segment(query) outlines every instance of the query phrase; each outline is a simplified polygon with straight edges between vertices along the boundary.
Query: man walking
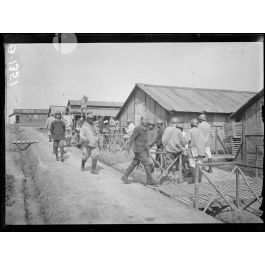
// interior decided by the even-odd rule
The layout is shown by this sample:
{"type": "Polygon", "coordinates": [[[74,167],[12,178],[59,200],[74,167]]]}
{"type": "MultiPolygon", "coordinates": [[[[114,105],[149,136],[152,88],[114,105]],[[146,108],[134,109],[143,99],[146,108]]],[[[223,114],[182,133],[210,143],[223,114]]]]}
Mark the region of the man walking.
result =
{"type": "Polygon", "coordinates": [[[50,129],[51,123],[55,120],[54,115],[55,114],[50,113],[48,118],[47,119],[45,124],[45,128],[47,131],[49,139],[49,142],[52,142],[50,129]]]}
{"type": "Polygon", "coordinates": [[[71,142],[72,134],[72,128],[73,124],[72,117],[67,109],[66,113],[67,114],[63,116],[63,121],[65,122],[66,130],[66,134],[65,141],[66,139],[66,144],[69,148],[71,142]]]}
{"type": "Polygon", "coordinates": [[[82,143],[82,153],[83,153],[81,165],[81,171],[85,171],[85,164],[88,158],[91,156],[92,160],[91,173],[94,174],[99,174],[96,170],[97,161],[99,153],[100,140],[100,136],[99,132],[95,127],[93,123],[94,118],[92,114],[90,112],[87,116],[87,120],[84,122],[80,131],[80,136],[82,143]]]}
{"type": "Polygon", "coordinates": [[[129,174],[136,168],[134,167],[138,166],[141,162],[144,167],[146,173],[147,181],[147,185],[155,185],[159,183],[153,179],[151,171],[150,158],[148,142],[148,121],[147,116],[142,116],[141,119],[141,124],[135,128],[130,138],[128,143],[127,152],[129,152],[133,144],[133,146],[134,158],[132,162],[121,179],[123,181],[127,184],[129,183],[128,178],[129,174]]]}
{"type": "MultiPolygon", "coordinates": [[[[178,125],[179,121],[177,117],[173,117],[170,122],[170,126],[166,128],[162,138],[163,145],[165,146],[166,156],[168,160],[173,162],[184,149],[186,142],[183,137],[181,130],[177,127],[176,126],[178,125]]],[[[176,162],[176,168],[178,168],[178,164],[176,162]]]]}
{"type": "MultiPolygon", "coordinates": [[[[208,160],[209,163],[212,163],[212,157],[210,149],[210,136],[211,128],[210,124],[206,121],[206,117],[205,114],[201,114],[198,118],[199,122],[198,128],[201,130],[205,138],[205,150],[206,156],[208,160]]],[[[212,166],[209,166],[208,172],[211,173],[212,173],[212,166]]]]}
{"type": "Polygon", "coordinates": [[[131,119],[128,119],[127,122],[127,127],[125,129],[125,133],[126,133],[124,137],[124,138],[128,139],[132,134],[135,127],[136,126],[132,123],[131,119]]]}
{"type": "Polygon", "coordinates": [[[110,134],[114,134],[115,132],[116,126],[116,122],[114,118],[112,116],[109,121],[109,124],[110,134]]]}
{"type": "MultiPolygon", "coordinates": [[[[162,144],[162,139],[165,129],[164,123],[163,121],[159,119],[156,124],[157,124],[157,137],[156,141],[157,147],[157,151],[162,152],[164,149],[163,142],[162,144]]],[[[161,163],[160,159],[160,155],[158,153],[156,156],[156,160],[160,162],[161,163]]]]}
{"type": "MultiPolygon", "coordinates": [[[[193,119],[191,122],[191,128],[189,131],[189,147],[188,151],[189,159],[189,163],[191,171],[193,177],[193,181],[189,183],[194,183],[194,182],[196,175],[196,162],[201,163],[202,163],[203,159],[205,155],[205,138],[202,132],[198,127],[199,123],[197,119],[193,119]]],[[[199,177],[199,182],[201,182],[201,176],[202,174],[200,172],[199,177]]]]}
{"type": "MultiPolygon", "coordinates": [[[[154,160],[156,157],[156,153],[155,155],[157,148],[156,142],[157,140],[157,129],[155,125],[155,121],[150,119],[148,122],[148,143],[150,155],[154,160]]],[[[154,169],[154,165],[155,166],[153,161],[151,159],[151,170],[153,173],[154,169]]]]}
{"type": "Polygon", "coordinates": [[[61,120],[62,118],[62,116],[60,112],[56,112],[55,114],[55,118],[57,118],[51,123],[50,130],[52,136],[53,142],[53,146],[54,152],[56,156],[56,161],[59,161],[58,152],[58,147],[60,148],[61,160],[62,163],[64,160],[63,156],[64,152],[64,146],[65,132],[66,128],[65,127],[65,123],[61,120]]]}

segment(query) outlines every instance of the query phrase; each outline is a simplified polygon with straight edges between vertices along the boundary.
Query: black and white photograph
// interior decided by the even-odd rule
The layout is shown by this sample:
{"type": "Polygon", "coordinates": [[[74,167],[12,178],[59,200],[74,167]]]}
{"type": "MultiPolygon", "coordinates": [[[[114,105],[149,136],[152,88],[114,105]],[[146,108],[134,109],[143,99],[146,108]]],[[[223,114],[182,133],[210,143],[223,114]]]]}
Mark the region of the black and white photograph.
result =
{"type": "Polygon", "coordinates": [[[262,34],[242,37],[236,34],[211,35],[195,34],[157,34],[98,35],[61,33],[48,34],[6,34],[4,46],[5,66],[5,140],[5,211],[4,222],[6,226],[35,225],[43,226],[48,225],[152,225],[169,224],[184,225],[263,224],[263,200],[264,121],[262,115],[264,107],[264,40],[262,34]]]}

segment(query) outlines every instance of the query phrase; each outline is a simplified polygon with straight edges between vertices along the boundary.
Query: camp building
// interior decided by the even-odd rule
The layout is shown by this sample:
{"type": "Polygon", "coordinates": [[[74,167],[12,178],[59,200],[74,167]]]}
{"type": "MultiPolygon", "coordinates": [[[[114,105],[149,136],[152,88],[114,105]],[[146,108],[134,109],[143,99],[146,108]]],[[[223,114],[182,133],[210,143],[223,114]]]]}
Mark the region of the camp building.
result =
{"type": "Polygon", "coordinates": [[[49,110],[49,115],[52,114],[56,114],[54,113],[59,112],[64,113],[66,110],[66,106],[60,106],[54,105],[50,105],[49,110]]]}
{"type": "Polygon", "coordinates": [[[213,149],[222,150],[227,153],[235,153],[237,150],[232,150],[231,143],[225,143],[224,126],[226,123],[231,122],[229,116],[240,106],[249,100],[253,96],[257,93],[253,92],[214,89],[194,88],[143,84],[137,83],[118,113],[116,117],[120,122],[121,127],[125,127],[128,119],[130,119],[137,125],[139,124],[141,115],[145,112],[150,119],[156,120],[161,119],[167,123],[169,122],[171,117],[176,116],[178,117],[180,122],[185,129],[190,128],[190,121],[202,113],[206,113],[208,121],[211,125],[215,133],[211,144],[213,149]]]}
{"type": "Polygon", "coordinates": [[[19,124],[25,126],[44,126],[45,123],[48,116],[48,109],[14,109],[13,113],[9,115],[9,118],[15,115],[15,124],[19,124]]]}
{"type": "MultiPolygon", "coordinates": [[[[88,101],[87,104],[87,113],[92,113],[95,117],[96,118],[100,116],[105,117],[103,118],[109,121],[110,117],[115,117],[119,111],[123,104],[122,102],[115,102],[95,101],[88,101]]],[[[81,117],[81,100],[69,100],[67,104],[67,108],[66,109],[74,116],[74,120],[81,117]]]]}

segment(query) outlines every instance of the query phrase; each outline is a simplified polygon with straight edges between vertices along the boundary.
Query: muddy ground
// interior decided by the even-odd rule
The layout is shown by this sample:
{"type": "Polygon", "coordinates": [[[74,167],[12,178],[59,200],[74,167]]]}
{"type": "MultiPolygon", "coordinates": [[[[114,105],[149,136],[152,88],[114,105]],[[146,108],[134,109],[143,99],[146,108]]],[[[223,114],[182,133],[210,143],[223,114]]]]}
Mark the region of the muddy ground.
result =
{"type": "Polygon", "coordinates": [[[86,171],[80,172],[81,151],[74,147],[66,148],[65,162],[55,161],[55,157],[52,153],[52,143],[48,143],[48,136],[37,128],[21,127],[19,133],[13,133],[14,128],[7,128],[6,155],[6,174],[14,177],[13,186],[14,190],[9,202],[15,201],[12,205],[6,205],[6,224],[99,224],[164,223],[217,223],[217,220],[201,212],[196,211],[171,198],[165,196],[137,182],[127,185],[120,182],[121,173],[100,162],[97,167],[99,174],[94,176],[90,172],[90,160],[86,165],[86,171]],[[20,139],[35,139],[40,142],[32,145],[27,151],[16,151],[11,143],[14,138],[20,139]]]}

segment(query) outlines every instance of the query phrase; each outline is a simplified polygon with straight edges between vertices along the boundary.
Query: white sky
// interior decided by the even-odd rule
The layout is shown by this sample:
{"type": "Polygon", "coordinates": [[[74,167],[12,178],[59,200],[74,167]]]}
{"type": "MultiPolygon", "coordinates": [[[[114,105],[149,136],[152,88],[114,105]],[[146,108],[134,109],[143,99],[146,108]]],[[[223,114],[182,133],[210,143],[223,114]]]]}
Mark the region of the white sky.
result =
{"type": "Polygon", "coordinates": [[[204,88],[242,90],[259,92],[263,87],[263,43],[140,43],[110,44],[78,44],[75,50],[68,54],[62,54],[56,51],[53,44],[16,44],[16,51],[12,56],[6,52],[6,64],[16,59],[19,65],[18,85],[10,86],[8,79],[11,71],[6,68],[7,90],[7,115],[11,114],[14,108],[49,108],[49,105],[66,105],[69,99],[80,99],[84,93],[92,100],[113,101],[125,101],[136,83],[157,84],[204,88]]]}

